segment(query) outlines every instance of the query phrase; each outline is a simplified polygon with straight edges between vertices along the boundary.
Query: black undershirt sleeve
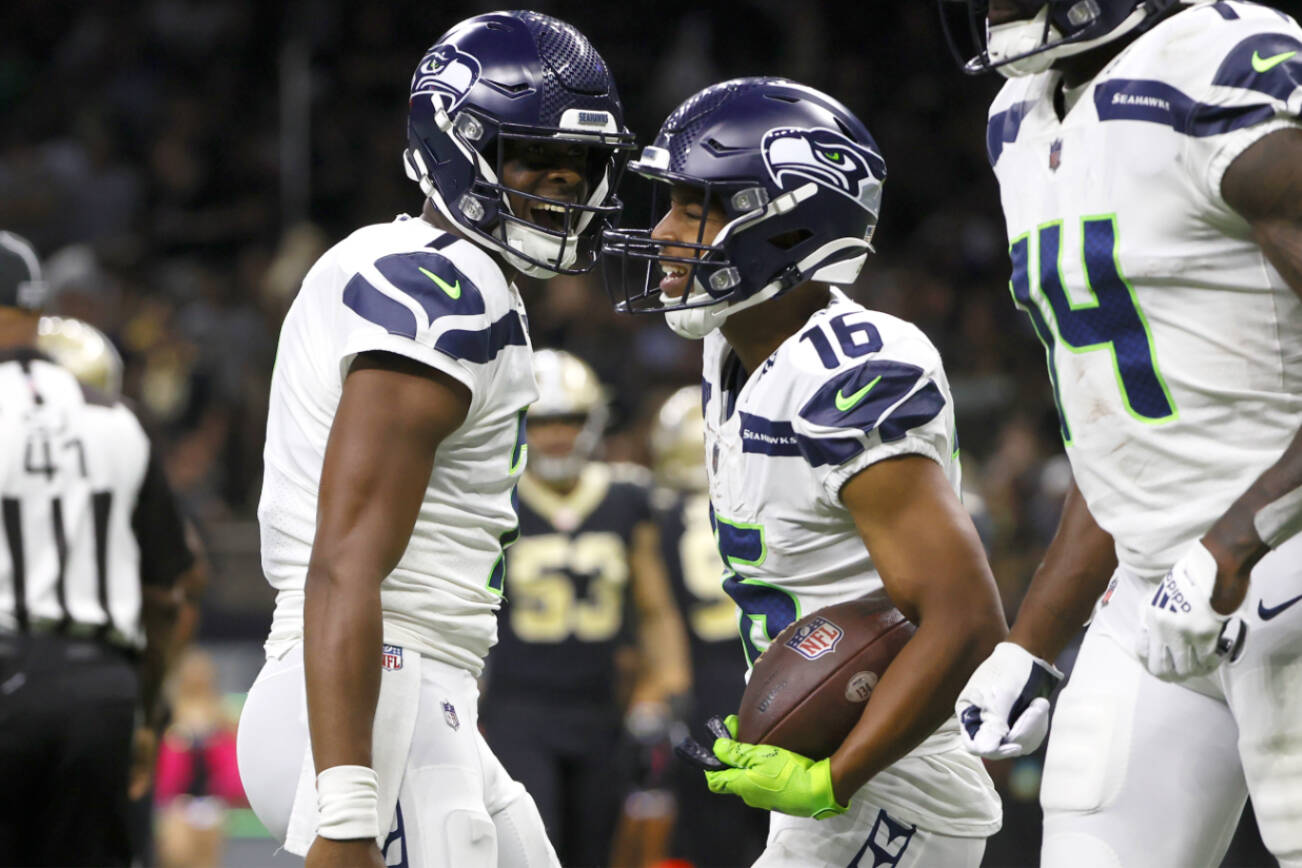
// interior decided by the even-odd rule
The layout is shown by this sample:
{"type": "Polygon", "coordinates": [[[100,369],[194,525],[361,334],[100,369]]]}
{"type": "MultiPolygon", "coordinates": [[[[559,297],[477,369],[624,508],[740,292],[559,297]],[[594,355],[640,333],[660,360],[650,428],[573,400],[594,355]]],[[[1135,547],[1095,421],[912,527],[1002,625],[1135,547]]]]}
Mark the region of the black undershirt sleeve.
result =
{"type": "Polygon", "coordinates": [[[132,527],[140,548],[140,568],[142,584],[171,587],[179,576],[194,564],[194,556],[186,544],[182,520],[173,494],[166,480],[157,451],[151,442],[149,462],[132,518],[132,527]]]}

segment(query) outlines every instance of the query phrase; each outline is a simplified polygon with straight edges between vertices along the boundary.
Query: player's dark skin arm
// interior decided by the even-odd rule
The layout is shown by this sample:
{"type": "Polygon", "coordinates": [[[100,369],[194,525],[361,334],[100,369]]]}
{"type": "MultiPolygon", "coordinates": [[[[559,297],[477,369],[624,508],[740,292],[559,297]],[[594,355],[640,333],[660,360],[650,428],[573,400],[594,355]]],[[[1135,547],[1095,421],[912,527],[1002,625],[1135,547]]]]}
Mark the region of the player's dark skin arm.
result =
{"type": "Polygon", "coordinates": [[[1008,638],[1039,658],[1052,663],[1083,626],[1117,566],[1113,537],[1097,525],[1074,481],[1066,494],[1058,527],[1042,562],[1035,572],[1008,638]]]}
{"type": "MultiPolygon", "coordinates": [[[[317,528],[305,584],[304,651],[309,726],[317,772],[339,765],[371,766],[372,726],[380,688],[382,631],[380,584],[398,563],[408,544],[433,469],[437,446],[464,422],[471,398],[466,386],[431,368],[392,354],[368,353],[358,356],[346,378],[325,453],[319,493],[317,528]]],[[[307,855],[307,865],[381,865],[374,840],[336,841],[318,838],[307,855]]]]}
{"type": "Polygon", "coordinates": [[[145,724],[156,731],[159,727],[161,706],[160,700],[164,678],[168,669],[175,658],[173,654],[173,634],[181,604],[180,588],[151,585],[142,585],[141,622],[146,641],[140,662],[140,685],[141,703],[145,716],[145,724]]]}
{"type": "MultiPolygon", "coordinates": [[[[1269,133],[1246,150],[1228,167],[1222,181],[1222,194],[1227,203],[1250,224],[1254,240],[1291,288],[1302,298],[1302,130],[1294,128],[1269,133]]],[[[1237,610],[1246,594],[1252,567],[1269,551],[1252,523],[1258,509],[1302,486],[1302,432],[1298,433],[1285,451],[1211,527],[1202,541],[1218,562],[1218,572],[1212,596],[1212,608],[1224,615],[1237,610]]]]}
{"type": "Polygon", "coordinates": [[[844,805],[865,782],[915,748],[953,713],[955,698],[973,671],[1008,631],[997,588],[977,532],[940,466],[928,458],[910,455],[875,463],[852,478],[841,490],[841,500],[851,513],[891,599],[918,629],[877,684],[857,725],[830,759],[831,781],[838,802],[844,805]]]}
{"type": "Polygon", "coordinates": [[[655,523],[648,521],[635,526],[629,560],[632,577],[632,592],[638,615],[638,645],[640,657],[638,678],[630,699],[630,707],[639,703],[667,703],[673,696],[686,693],[691,682],[687,636],[675,603],[667,571],[660,554],[660,535],[655,523]]]}

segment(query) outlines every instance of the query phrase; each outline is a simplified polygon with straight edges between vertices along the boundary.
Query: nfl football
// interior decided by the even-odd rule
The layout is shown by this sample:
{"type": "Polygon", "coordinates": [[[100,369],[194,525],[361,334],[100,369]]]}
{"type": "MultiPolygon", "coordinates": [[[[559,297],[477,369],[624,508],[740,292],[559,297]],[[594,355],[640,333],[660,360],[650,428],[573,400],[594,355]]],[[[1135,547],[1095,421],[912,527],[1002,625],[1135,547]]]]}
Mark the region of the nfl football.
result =
{"type": "Polygon", "coordinates": [[[855,726],[875,685],[916,629],[898,610],[881,601],[857,600],[820,609],[791,624],[776,637],[755,664],[738,713],[738,741],[777,745],[816,760],[830,756],[855,726]]]}

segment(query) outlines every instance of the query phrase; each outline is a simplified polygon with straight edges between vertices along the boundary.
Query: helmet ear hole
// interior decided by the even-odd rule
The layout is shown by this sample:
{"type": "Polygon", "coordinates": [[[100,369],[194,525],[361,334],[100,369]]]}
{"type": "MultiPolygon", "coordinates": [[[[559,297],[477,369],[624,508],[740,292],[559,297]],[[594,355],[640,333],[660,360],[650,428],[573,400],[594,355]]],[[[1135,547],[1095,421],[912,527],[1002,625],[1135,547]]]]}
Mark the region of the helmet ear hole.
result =
{"type": "Polygon", "coordinates": [[[772,246],[781,250],[789,250],[799,245],[813,236],[813,232],[803,228],[778,234],[770,237],[766,240],[772,246]]]}

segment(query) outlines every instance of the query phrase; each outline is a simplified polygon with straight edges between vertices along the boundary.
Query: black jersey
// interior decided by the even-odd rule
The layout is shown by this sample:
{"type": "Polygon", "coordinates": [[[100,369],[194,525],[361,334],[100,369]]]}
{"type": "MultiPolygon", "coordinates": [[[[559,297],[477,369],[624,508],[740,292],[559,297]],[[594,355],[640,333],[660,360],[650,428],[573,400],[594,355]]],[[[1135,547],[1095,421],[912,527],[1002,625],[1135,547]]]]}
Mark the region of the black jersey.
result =
{"type": "Polygon", "coordinates": [[[504,601],[499,616],[499,643],[490,654],[485,703],[500,699],[554,703],[612,704],[616,693],[616,650],[629,633],[631,584],[629,558],[635,527],[650,520],[649,487],[636,469],[594,462],[586,466],[575,489],[567,495],[558,495],[526,474],[519,483],[519,539],[507,550],[504,601]]]}
{"type": "Polygon", "coordinates": [[[710,522],[708,494],[680,494],[660,488],[654,494],[654,517],[658,527],[664,561],[668,570],[677,605],[683,616],[689,637],[693,679],[693,693],[696,698],[697,715],[724,714],[735,712],[744,688],[745,661],[739,640],[736,605],[723,589],[722,581],[724,570],[710,522]]]}

